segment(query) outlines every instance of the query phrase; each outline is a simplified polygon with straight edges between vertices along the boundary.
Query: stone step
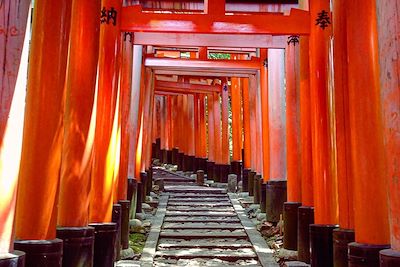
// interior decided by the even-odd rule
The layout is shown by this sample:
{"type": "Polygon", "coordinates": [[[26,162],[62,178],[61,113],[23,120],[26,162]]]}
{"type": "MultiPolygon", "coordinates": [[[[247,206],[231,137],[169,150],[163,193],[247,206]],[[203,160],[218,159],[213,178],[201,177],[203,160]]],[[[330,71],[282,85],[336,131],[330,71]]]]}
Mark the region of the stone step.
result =
{"type": "Polygon", "coordinates": [[[234,212],[234,211],[233,207],[196,207],[184,206],[182,207],[177,206],[173,207],[167,207],[167,211],[179,211],[190,212],[194,212],[198,211],[198,212],[202,211],[207,212],[209,211],[214,212],[225,212],[229,211],[234,212]]]}
{"type": "Polygon", "coordinates": [[[191,248],[183,250],[176,249],[156,251],[156,256],[181,259],[186,258],[209,258],[228,259],[232,261],[239,259],[248,258],[257,258],[256,254],[251,248],[235,249],[229,250],[231,249],[224,249],[216,248],[218,249],[194,248],[191,248]]]}
{"type": "Polygon", "coordinates": [[[191,207],[196,206],[203,207],[201,206],[208,207],[230,207],[232,206],[231,202],[197,202],[193,201],[187,202],[189,201],[176,202],[174,199],[173,201],[169,201],[168,204],[169,207],[174,206],[180,207],[187,206],[191,207]]]}
{"type": "Polygon", "coordinates": [[[236,217],[208,217],[194,216],[196,217],[189,216],[187,217],[184,216],[180,217],[166,217],[164,218],[164,222],[177,222],[175,223],[184,222],[189,222],[187,223],[194,222],[202,222],[207,223],[216,222],[221,223],[219,222],[230,223],[240,223],[240,219],[236,217]]]}
{"type": "Polygon", "coordinates": [[[234,212],[221,212],[205,211],[193,212],[175,211],[168,211],[167,209],[166,214],[166,216],[197,216],[216,217],[220,217],[218,216],[225,217],[235,217],[238,215],[234,212]]]}
{"type": "Polygon", "coordinates": [[[172,186],[165,186],[164,189],[165,192],[176,193],[193,193],[212,194],[224,194],[228,191],[226,189],[216,188],[205,187],[197,186],[189,186],[184,185],[174,186],[170,185],[172,186]]]}
{"type": "Polygon", "coordinates": [[[247,238],[247,236],[244,230],[236,230],[232,231],[226,230],[200,230],[195,229],[191,230],[162,230],[160,234],[160,237],[176,238],[191,238],[189,239],[198,238],[202,239],[205,238],[231,238],[233,237],[237,238],[239,237],[243,238],[247,238]]]}
{"type": "Polygon", "coordinates": [[[178,183],[185,182],[196,182],[196,179],[189,178],[177,177],[169,176],[165,176],[163,177],[154,179],[155,182],[159,180],[163,180],[165,182],[170,182],[174,183],[174,182],[178,183]]]}
{"type": "Polygon", "coordinates": [[[158,245],[158,249],[177,248],[222,248],[226,249],[247,248],[252,248],[252,244],[247,241],[242,239],[231,241],[225,241],[228,239],[209,239],[209,241],[197,240],[199,239],[186,241],[186,240],[166,239],[161,239],[158,245]]]}
{"type": "Polygon", "coordinates": [[[164,229],[243,229],[243,225],[236,223],[232,224],[222,223],[194,223],[174,223],[170,222],[172,223],[164,223],[163,226],[164,229]]]}
{"type": "Polygon", "coordinates": [[[223,203],[227,203],[229,202],[229,198],[225,196],[223,197],[218,198],[212,197],[186,197],[171,197],[169,198],[169,202],[179,202],[183,204],[183,203],[190,202],[188,203],[195,202],[199,203],[203,202],[210,203],[212,204],[220,202],[223,203]]]}
{"type": "Polygon", "coordinates": [[[186,193],[188,194],[182,193],[170,193],[168,194],[171,200],[172,199],[188,199],[192,198],[196,200],[205,198],[209,199],[213,199],[220,200],[221,198],[225,199],[229,199],[229,197],[224,193],[216,194],[192,193],[186,193]]]}
{"type": "Polygon", "coordinates": [[[245,259],[239,259],[235,261],[226,261],[219,259],[200,258],[190,259],[166,259],[158,257],[154,262],[154,267],[189,266],[197,266],[220,267],[244,267],[242,266],[251,267],[261,267],[261,266],[256,259],[247,258],[245,259]]]}

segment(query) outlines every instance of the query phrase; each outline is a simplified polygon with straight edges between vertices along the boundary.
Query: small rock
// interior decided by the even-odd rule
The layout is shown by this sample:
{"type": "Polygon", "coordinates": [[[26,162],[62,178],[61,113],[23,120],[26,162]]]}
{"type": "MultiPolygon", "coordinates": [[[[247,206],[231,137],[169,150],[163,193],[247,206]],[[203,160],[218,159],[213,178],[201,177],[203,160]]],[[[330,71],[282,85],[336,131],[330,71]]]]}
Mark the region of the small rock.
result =
{"type": "Polygon", "coordinates": [[[122,260],[128,259],[132,259],[135,255],[135,254],[132,248],[127,248],[129,249],[122,249],[120,253],[120,256],[122,260]]]}
{"type": "Polygon", "coordinates": [[[139,219],[141,221],[145,220],[146,216],[144,213],[136,213],[136,217],[135,215],[136,219],[139,219]]]}
{"type": "Polygon", "coordinates": [[[289,262],[285,262],[283,266],[286,267],[309,267],[310,265],[303,262],[297,261],[287,261],[289,262]]]}
{"type": "Polygon", "coordinates": [[[258,213],[257,215],[257,219],[258,221],[262,221],[266,219],[266,213],[258,213]]]}
{"type": "Polygon", "coordinates": [[[151,225],[151,221],[147,220],[145,220],[144,222],[143,220],[142,227],[150,227],[151,225]]]}
{"type": "Polygon", "coordinates": [[[129,222],[129,226],[132,227],[140,227],[142,226],[142,222],[138,219],[131,219],[129,222]]]}
{"type": "Polygon", "coordinates": [[[149,211],[152,210],[151,206],[150,205],[146,203],[142,203],[142,209],[149,211]]]}
{"type": "Polygon", "coordinates": [[[251,204],[249,207],[249,208],[254,209],[256,210],[260,208],[260,205],[258,204],[251,204]]]}
{"type": "MultiPolygon", "coordinates": [[[[278,257],[285,260],[297,260],[297,251],[289,250],[283,248],[281,249],[280,249],[278,253],[278,257]]],[[[301,264],[300,266],[302,266],[301,264]]]]}
{"type": "Polygon", "coordinates": [[[153,199],[151,196],[146,196],[145,200],[146,202],[150,202],[154,200],[153,199]]]}

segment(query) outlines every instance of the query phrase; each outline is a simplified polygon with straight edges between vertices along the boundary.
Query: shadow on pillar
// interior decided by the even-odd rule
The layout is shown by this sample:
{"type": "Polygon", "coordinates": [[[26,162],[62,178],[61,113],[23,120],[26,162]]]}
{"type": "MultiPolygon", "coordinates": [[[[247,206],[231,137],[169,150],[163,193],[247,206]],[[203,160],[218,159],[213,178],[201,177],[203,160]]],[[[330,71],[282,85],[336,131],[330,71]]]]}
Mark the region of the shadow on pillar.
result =
{"type": "Polygon", "coordinates": [[[310,253],[309,232],[309,225],[313,224],[314,222],[314,207],[304,206],[298,207],[298,260],[306,263],[310,263],[310,253]]]}
{"type": "Polygon", "coordinates": [[[333,230],[333,258],[334,266],[337,267],[347,267],[348,265],[348,244],[355,241],[355,235],[354,230],[346,229],[342,229],[340,228],[338,229],[333,230]]]}
{"type": "Polygon", "coordinates": [[[298,209],[301,205],[301,203],[299,202],[285,202],[284,205],[283,215],[284,227],[284,241],[283,245],[285,249],[292,250],[297,250],[298,226],[298,209]]]}
{"type": "Polygon", "coordinates": [[[63,267],[76,266],[93,266],[94,239],[94,227],[57,227],[57,238],[62,239],[63,241],[63,254],[62,265],[63,267]]]}
{"type": "Polygon", "coordinates": [[[333,267],[333,230],[339,227],[336,225],[315,224],[311,224],[309,229],[310,233],[310,256],[311,266],[320,266],[333,267]]]}
{"type": "Polygon", "coordinates": [[[116,224],[116,235],[114,247],[115,251],[114,253],[115,255],[115,259],[116,261],[120,259],[121,243],[121,205],[119,204],[115,204],[113,205],[112,222],[116,224]]]}
{"type": "Polygon", "coordinates": [[[273,222],[279,222],[280,218],[283,213],[283,206],[287,199],[287,180],[271,180],[267,182],[266,189],[266,216],[268,221],[273,222]]]}
{"type": "Polygon", "coordinates": [[[25,252],[25,265],[28,267],[62,267],[63,240],[57,238],[53,240],[16,240],[14,243],[14,247],[16,250],[25,252]]]}
{"type": "Polygon", "coordinates": [[[14,251],[9,253],[10,255],[6,257],[0,259],[0,267],[24,267],[25,265],[25,253],[21,251],[16,250],[14,251]]]}
{"type": "MultiPolygon", "coordinates": [[[[348,244],[348,267],[371,267],[380,266],[380,260],[379,258],[381,250],[389,249],[391,247],[388,245],[374,245],[364,244],[353,242],[348,244]]],[[[394,266],[398,267],[395,264],[394,266]]]]}
{"type": "Polygon", "coordinates": [[[94,251],[94,255],[93,266],[100,267],[113,267],[115,259],[115,245],[117,233],[116,227],[116,223],[92,223],[88,225],[95,228],[95,232],[94,251]]]}
{"type": "Polygon", "coordinates": [[[391,267],[400,266],[400,252],[390,249],[385,249],[380,251],[380,267],[391,267]]]}

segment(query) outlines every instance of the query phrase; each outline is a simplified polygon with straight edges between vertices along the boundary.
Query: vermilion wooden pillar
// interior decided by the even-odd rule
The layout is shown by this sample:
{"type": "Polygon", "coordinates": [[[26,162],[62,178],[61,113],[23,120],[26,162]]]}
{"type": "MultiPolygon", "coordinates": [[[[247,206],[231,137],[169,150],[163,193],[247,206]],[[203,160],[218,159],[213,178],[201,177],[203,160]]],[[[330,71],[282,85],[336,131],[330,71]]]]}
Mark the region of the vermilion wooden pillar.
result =
{"type": "Polygon", "coordinates": [[[214,125],[214,140],[215,138],[214,145],[214,150],[215,162],[219,164],[222,164],[222,152],[221,131],[221,109],[220,98],[220,94],[217,93],[213,93],[213,105],[214,125]]]}
{"type": "Polygon", "coordinates": [[[269,139],[270,146],[269,150],[270,156],[270,179],[285,179],[286,175],[286,134],[285,127],[286,129],[285,116],[285,102],[284,79],[284,49],[268,49],[268,78],[269,82],[268,86],[269,98],[268,96],[269,116],[269,139]]]}
{"type": "Polygon", "coordinates": [[[249,100],[248,98],[249,105],[249,109],[250,131],[250,142],[251,160],[250,164],[251,168],[253,171],[257,171],[257,161],[258,153],[260,153],[260,147],[257,146],[257,135],[256,106],[256,94],[257,86],[256,82],[256,78],[253,74],[249,79],[249,100]]]}
{"type": "Polygon", "coordinates": [[[270,140],[269,112],[269,102],[268,73],[268,49],[260,49],[260,55],[261,61],[262,66],[260,66],[260,80],[261,100],[262,118],[261,122],[262,128],[262,155],[263,153],[262,161],[263,173],[263,178],[266,183],[270,178],[270,140]]]}
{"type": "MultiPolygon", "coordinates": [[[[130,148],[129,151],[128,178],[138,178],[135,174],[136,164],[136,154],[140,129],[140,121],[141,121],[139,109],[140,103],[141,83],[143,83],[142,74],[142,59],[143,47],[139,45],[133,45],[133,55],[132,84],[131,91],[130,106],[128,126],[130,148]]],[[[133,209],[132,205],[130,209],[133,209]]]]}
{"type": "Polygon", "coordinates": [[[97,105],[95,144],[94,163],[92,173],[92,187],[90,209],[90,221],[99,223],[110,222],[112,213],[112,197],[114,166],[115,156],[111,148],[114,141],[112,138],[113,125],[118,91],[118,67],[119,69],[118,55],[120,48],[119,14],[121,7],[121,1],[117,0],[102,0],[102,10],[106,10],[106,15],[113,10],[118,14],[113,18],[103,17],[103,22],[100,28],[100,46],[99,69],[97,105]]]}
{"type": "Polygon", "coordinates": [[[233,161],[240,162],[242,154],[241,150],[242,136],[241,110],[241,82],[240,78],[231,77],[231,89],[232,123],[232,139],[233,143],[232,158],[233,161]]]}
{"type": "Polygon", "coordinates": [[[200,124],[199,126],[200,121],[199,102],[199,94],[194,94],[194,130],[195,154],[195,159],[200,158],[201,150],[201,137],[200,124]]]}
{"type": "Polygon", "coordinates": [[[334,260],[335,264],[347,265],[347,248],[335,244],[346,244],[354,241],[354,220],[353,197],[353,176],[351,173],[351,144],[349,116],[348,83],[347,52],[346,15],[346,6],[345,1],[337,0],[334,3],[333,18],[334,48],[334,71],[335,113],[337,168],[336,168],[338,188],[339,222],[340,229],[335,230],[333,234],[334,244],[334,260]]]}
{"type": "Polygon", "coordinates": [[[188,125],[187,123],[188,135],[188,150],[187,154],[190,156],[194,156],[195,154],[195,143],[194,114],[194,95],[190,94],[188,95],[187,96],[187,119],[188,125]]]}
{"type": "Polygon", "coordinates": [[[167,151],[171,151],[174,146],[172,135],[172,96],[167,96],[166,104],[167,106],[167,119],[166,117],[167,123],[167,142],[166,147],[167,145],[167,151]]]}
{"type": "Polygon", "coordinates": [[[26,101],[22,150],[19,177],[15,225],[15,233],[16,237],[15,248],[26,252],[28,256],[34,256],[27,261],[27,265],[37,264],[33,251],[46,252],[43,248],[47,246],[53,248],[55,262],[50,260],[39,261],[39,265],[60,266],[62,246],[62,240],[56,239],[57,205],[59,174],[61,164],[63,133],[63,113],[65,92],[64,88],[67,62],[70,18],[71,1],[64,1],[56,4],[52,1],[44,0],[35,1],[29,62],[35,62],[35,67],[29,68],[26,101]],[[33,242],[28,240],[43,240],[33,242]]]}
{"type": "Polygon", "coordinates": [[[389,213],[391,232],[391,250],[381,251],[381,266],[400,265],[399,259],[400,257],[400,227],[398,222],[400,221],[400,200],[399,196],[400,188],[396,178],[400,176],[399,164],[400,158],[400,137],[398,133],[400,132],[400,124],[398,116],[393,116],[393,114],[400,114],[400,92],[399,88],[400,78],[400,61],[398,56],[400,45],[398,37],[400,26],[400,8],[397,1],[384,1],[378,0],[377,5],[378,33],[379,39],[380,67],[381,67],[380,76],[380,82],[382,94],[382,104],[384,117],[385,133],[385,144],[387,159],[387,170],[389,182],[389,213]],[[386,23],[391,20],[390,24],[386,23]]]}
{"type": "Polygon", "coordinates": [[[300,92],[299,65],[299,43],[289,43],[286,48],[286,128],[286,140],[287,150],[286,154],[287,170],[287,198],[289,202],[301,202],[301,185],[300,152],[300,100],[299,96],[300,92]]]}
{"type": "Polygon", "coordinates": [[[207,118],[208,134],[208,163],[207,170],[208,178],[214,179],[214,165],[216,161],[215,152],[215,136],[214,109],[214,98],[213,94],[208,94],[207,97],[207,104],[208,114],[207,118]]]}
{"type": "Polygon", "coordinates": [[[381,92],[379,70],[379,54],[377,27],[376,6],[376,1],[357,1],[346,2],[347,20],[349,99],[349,111],[350,115],[352,171],[354,179],[354,207],[355,237],[356,243],[349,244],[349,264],[354,259],[360,250],[370,254],[368,262],[378,265],[378,251],[386,246],[390,241],[387,198],[387,179],[385,162],[384,137],[381,104],[381,92]],[[363,19],[359,20],[352,16],[356,11],[363,19]],[[375,219],[371,220],[371,210],[373,210],[375,219]],[[373,229],[381,229],[376,231],[373,229]]]}
{"type": "Polygon", "coordinates": [[[132,40],[129,39],[129,36],[127,36],[123,38],[122,53],[122,61],[120,78],[121,96],[120,104],[121,124],[121,137],[120,162],[118,184],[118,200],[125,200],[127,197],[128,176],[129,154],[130,148],[131,150],[130,143],[129,120],[131,107],[132,87],[132,79],[133,57],[133,47],[132,40]]]}
{"type": "Polygon", "coordinates": [[[207,157],[207,135],[206,137],[207,130],[206,125],[205,106],[205,97],[207,97],[203,94],[201,94],[199,98],[199,116],[200,116],[199,120],[200,134],[201,132],[200,139],[200,146],[201,150],[200,157],[204,159],[208,158],[207,157]]]}
{"type": "Polygon", "coordinates": [[[328,267],[333,265],[332,232],[338,222],[337,186],[336,179],[333,172],[335,166],[333,161],[331,139],[334,134],[330,122],[331,111],[329,107],[329,55],[330,39],[332,31],[331,20],[330,3],[328,0],[318,1],[314,0],[310,2],[311,26],[310,43],[310,63],[311,119],[312,141],[313,174],[315,217],[315,225],[310,225],[311,264],[316,266],[326,262],[328,267]],[[325,244],[331,244],[325,246],[319,240],[324,240],[325,244]]]}
{"type": "Polygon", "coordinates": [[[0,184],[7,184],[7,186],[2,186],[0,190],[0,201],[2,204],[0,207],[0,219],[2,226],[0,229],[0,254],[2,255],[11,252],[8,256],[3,256],[3,261],[15,261],[15,257],[23,258],[25,256],[13,253],[13,227],[15,211],[16,194],[18,183],[18,172],[20,160],[22,137],[23,120],[26,84],[26,77],[28,57],[29,43],[26,30],[29,15],[30,1],[24,1],[20,2],[14,1],[4,1],[0,9],[1,25],[3,32],[0,36],[0,46],[2,49],[0,59],[0,65],[3,66],[0,71],[0,151],[0,184]]]}
{"type": "Polygon", "coordinates": [[[248,170],[251,169],[251,136],[250,115],[250,106],[249,85],[249,80],[250,79],[246,78],[243,81],[243,88],[242,92],[243,102],[243,140],[244,143],[243,148],[244,150],[243,167],[248,170]]]}

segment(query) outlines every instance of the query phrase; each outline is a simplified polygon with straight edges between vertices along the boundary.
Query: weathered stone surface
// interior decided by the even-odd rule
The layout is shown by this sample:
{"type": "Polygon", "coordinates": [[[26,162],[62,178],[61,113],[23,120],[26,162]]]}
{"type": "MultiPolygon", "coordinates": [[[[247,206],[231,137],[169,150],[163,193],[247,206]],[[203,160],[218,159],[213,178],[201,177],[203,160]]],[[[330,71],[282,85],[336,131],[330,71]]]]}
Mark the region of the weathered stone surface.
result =
{"type": "Polygon", "coordinates": [[[132,259],[135,255],[135,254],[132,248],[127,248],[129,249],[125,249],[121,250],[120,257],[123,260],[128,259],[132,259]]]}
{"type": "Polygon", "coordinates": [[[228,177],[228,192],[233,193],[235,193],[237,190],[237,175],[233,174],[229,174],[228,177]]]}

